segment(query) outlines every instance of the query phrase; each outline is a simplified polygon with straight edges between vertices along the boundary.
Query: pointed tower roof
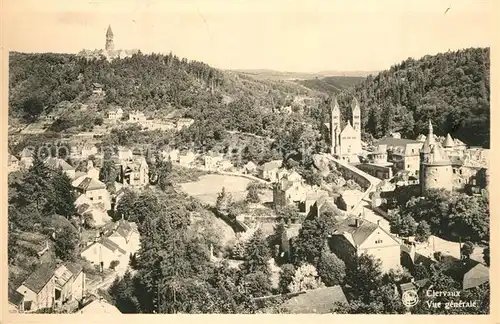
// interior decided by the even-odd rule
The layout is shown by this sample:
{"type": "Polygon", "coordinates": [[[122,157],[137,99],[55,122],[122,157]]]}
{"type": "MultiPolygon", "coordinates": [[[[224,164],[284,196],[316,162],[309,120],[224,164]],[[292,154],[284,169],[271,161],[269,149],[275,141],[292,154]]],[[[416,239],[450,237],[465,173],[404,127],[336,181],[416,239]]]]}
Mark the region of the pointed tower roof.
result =
{"type": "Polygon", "coordinates": [[[455,145],[453,140],[450,134],[448,133],[445,140],[443,146],[446,148],[450,148],[455,146],[453,145],[455,145]]]}
{"type": "Polygon", "coordinates": [[[334,112],[340,111],[337,99],[338,98],[334,97],[333,98],[331,102],[331,111],[334,112]]]}
{"type": "Polygon", "coordinates": [[[433,145],[430,154],[431,154],[431,158],[430,160],[432,164],[446,164],[450,161],[448,157],[445,152],[443,152],[441,147],[438,145],[433,145]]]}
{"type": "Polygon", "coordinates": [[[426,153],[430,153],[431,151],[431,147],[435,145],[435,140],[433,132],[433,128],[431,120],[429,120],[428,133],[422,149],[422,152],[426,153]]]}
{"type": "Polygon", "coordinates": [[[108,25],[108,28],[106,34],[107,37],[113,36],[113,33],[110,25],[108,25]]]}
{"type": "Polygon", "coordinates": [[[352,101],[352,111],[355,112],[359,112],[360,110],[359,104],[358,100],[354,97],[352,101]]]}

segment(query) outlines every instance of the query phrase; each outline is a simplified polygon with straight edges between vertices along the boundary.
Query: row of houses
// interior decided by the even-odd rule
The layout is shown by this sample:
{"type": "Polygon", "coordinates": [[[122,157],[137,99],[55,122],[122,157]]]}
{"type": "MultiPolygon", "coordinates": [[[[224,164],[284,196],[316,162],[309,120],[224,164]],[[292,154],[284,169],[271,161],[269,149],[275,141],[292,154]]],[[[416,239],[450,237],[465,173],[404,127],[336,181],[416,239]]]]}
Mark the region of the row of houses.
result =
{"type": "MultiPolygon", "coordinates": [[[[136,123],[149,130],[160,130],[164,131],[169,130],[174,130],[179,131],[190,126],[194,123],[194,119],[188,118],[174,118],[166,120],[152,119],[148,119],[144,113],[136,110],[128,113],[128,120],[125,122],[132,123],[136,123]]],[[[122,108],[117,108],[116,110],[112,110],[108,112],[108,121],[115,124],[123,120],[125,114],[122,108]]]]}

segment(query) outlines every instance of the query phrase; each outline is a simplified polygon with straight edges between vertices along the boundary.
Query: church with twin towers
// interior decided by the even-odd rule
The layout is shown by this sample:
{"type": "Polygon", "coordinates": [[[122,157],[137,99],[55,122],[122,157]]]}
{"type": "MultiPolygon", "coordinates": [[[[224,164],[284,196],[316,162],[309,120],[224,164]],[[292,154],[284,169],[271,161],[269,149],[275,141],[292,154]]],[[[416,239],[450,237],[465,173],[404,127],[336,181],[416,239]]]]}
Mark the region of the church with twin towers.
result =
{"type": "Polygon", "coordinates": [[[336,98],[333,98],[331,105],[331,118],[329,127],[331,142],[331,154],[342,160],[351,163],[355,163],[359,162],[359,156],[362,152],[361,129],[361,112],[359,104],[356,98],[353,98],[351,105],[351,119],[348,120],[346,125],[342,128],[341,123],[341,112],[336,98]]]}

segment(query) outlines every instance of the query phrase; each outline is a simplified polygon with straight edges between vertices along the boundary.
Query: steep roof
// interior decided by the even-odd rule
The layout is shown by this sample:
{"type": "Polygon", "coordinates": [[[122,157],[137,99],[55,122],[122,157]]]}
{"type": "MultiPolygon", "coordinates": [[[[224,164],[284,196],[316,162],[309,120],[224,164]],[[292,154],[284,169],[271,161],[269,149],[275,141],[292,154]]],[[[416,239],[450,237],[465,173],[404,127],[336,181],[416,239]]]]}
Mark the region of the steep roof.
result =
{"type": "Polygon", "coordinates": [[[108,238],[107,237],[103,237],[99,242],[100,243],[105,247],[114,252],[118,250],[120,253],[125,254],[126,252],[126,251],[119,247],[116,243],[112,241],[108,238]]]}
{"type": "Polygon", "coordinates": [[[24,287],[25,286],[34,292],[38,294],[45,286],[51,279],[54,275],[54,266],[50,264],[42,264],[33,272],[31,274],[23,283],[24,287]]]}
{"type": "Polygon", "coordinates": [[[10,164],[14,162],[18,162],[19,160],[18,158],[9,153],[8,156],[8,163],[10,164]]]}
{"type": "Polygon", "coordinates": [[[343,221],[338,224],[335,231],[335,234],[347,234],[351,236],[356,246],[360,246],[379,226],[376,224],[365,220],[359,219],[357,228],[355,224],[356,220],[355,217],[348,217],[343,221]]]}
{"type": "Polygon", "coordinates": [[[106,189],[106,185],[100,181],[89,177],[87,177],[77,185],[77,188],[87,191],[90,190],[106,189]]]}
{"type": "Polygon", "coordinates": [[[51,168],[55,169],[60,168],[65,171],[74,170],[76,169],[62,159],[53,157],[50,157],[45,160],[46,165],[51,168]]]}
{"type": "Polygon", "coordinates": [[[24,297],[25,296],[15,290],[10,284],[8,287],[8,299],[9,303],[10,303],[17,306],[20,305],[23,300],[24,297]]]}
{"type": "Polygon", "coordinates": [[[390,136],[382,138],[375,143],[375,146],[379,146],[383,145],[388,146],[405,146],[409,144],[421,144],[421,141],[409,139],[400,138],[388,137],[390,136]]]}
{"type": "Polygon", "coordinates": [[[68,262],[64,264],[67,269],[72,273],[75,278],[83,271],[83,267],[80,264],[71,262],[68,262]]]}
{"type": "Polygon", "coordinates": [[[454,279],[462,283],[462,287],[464,290],[476,287],[480,285],[489,281],[489,268],[482,264],[474,260],[470,259],[465,259],[463,260],[457,260],[449,265],[448,272],[454,279]]]}
{"type": "Polygon", "coordinates": [[[63,287],[73,276],[72,272],[67,269],[64,265],[61,265],[60,267],[56,269],[54,273],[55,277],[55,282],[58,286],[63,287]]]}
{"type": "Polygon", "coordinates": [[[263,164],[262,166],[262,170],[265,171],[270,171],[275,169],[279,169],[282,165],[282,160],[274,160],[263,164]]]}
{"type": "Polygon", "coordinates": [[[318,314],[325,314],[333,312],[335,310],[337,302],[347,304],[347,300],[342,288],[338,285],[330,287],[320,288],[312,290],[308,290],[286,301],[283,305],[290,313],[299,314],[309,314],[313,313],[318,314]]]}
{"type": "Polygon", "coordinates": [[[114,306],[110,304],[104,300],[94,300],[89,304],[82,308],[79,312],[79,313],[84,314],[89,314],[93,315],[100,314],[121,314],[121,312],[114,306]]]}
{"type": "Polygon", "coordinates": [[[448,133],[445,140],[443,144],[443,147],[448,148],[454,147],[455,145],[455,144],[450,134],[448,133]]]}

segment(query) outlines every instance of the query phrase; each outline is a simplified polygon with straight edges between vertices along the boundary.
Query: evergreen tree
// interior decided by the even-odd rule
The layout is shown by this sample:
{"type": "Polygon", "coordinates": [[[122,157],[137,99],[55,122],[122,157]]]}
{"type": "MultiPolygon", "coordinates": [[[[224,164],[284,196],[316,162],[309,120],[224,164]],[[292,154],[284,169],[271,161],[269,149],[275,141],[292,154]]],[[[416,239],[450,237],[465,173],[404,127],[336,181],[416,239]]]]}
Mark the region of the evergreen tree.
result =
{"type": "Polygon", "coordinates": [[[319,259],[318,264],[317,270],[319,275],[326,286],[333,286],[342,284],[345,276],[345,271],[346,271],[344,262],[338,258],[335,254],[329,251],[326,246],[322,251],[319,259]]]}
{"type": "Polygon", "coordinates": [[[261,272],[265,275],[270,276],[269,262],[271,255],[269,248],[266,242],[261,229],[257,229],[246,245],[244,261],[242,267],[245,273],[261,272]]]}

